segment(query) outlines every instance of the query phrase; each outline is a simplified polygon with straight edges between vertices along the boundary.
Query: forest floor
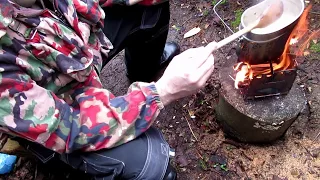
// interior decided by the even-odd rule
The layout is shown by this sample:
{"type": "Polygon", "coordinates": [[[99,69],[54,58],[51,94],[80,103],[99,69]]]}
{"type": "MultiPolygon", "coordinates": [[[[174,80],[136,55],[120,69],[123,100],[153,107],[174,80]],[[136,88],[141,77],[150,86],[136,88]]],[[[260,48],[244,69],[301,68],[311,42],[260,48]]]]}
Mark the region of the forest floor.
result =
{"type": "MultiPolygon", "coordinates": [[[[178,179],[184,180],[243,179],[271,179],[275,180],[294,179],[320,179],[320,83],[320,43],[314,40],[306,51],[303,61],[299,62],[298,76],[296,81],[304,91],[308,103],[304,110],[282,138],[273,143],[260,145],[241,143],[227,137],[223,132],[216,120],[216,115],[214,109],[216,107],[220,84],[218,77],[219,70],[223,65],[235,52],[237,42],[232,43],[215,52],[215,71],[205,87],[194,95],[180,100],[167,107],[161,113],[155,124],[164,134],[170,146],[176,150],[176,156],[172,159],[172,163],[178,170],[178,179]]],[[[212,41],[219,41],[233,33],[220,21],[213,9],[218,0],[171,0],[171,21],[168,41],[178,41],[183,51],[192,47],[202,46],[212,41]],[[192,37],[184,38],[184,34],[195,27],[200,27],[201,31],[192,37]]],[[[129,83],[125,75],[125,66],[123,62],[123,53],[121,53],[105,67],[101,76],[104,86],[117,95],[122,95],[126,93],[129,83]]],[[[27,159],[19,160],[19,164],[12,173],[2,178],[7,179],[35,179],[39,180],[48,179],[68,179],[66,173],[42,171],[35,161],[27,159]]],[[[217,8],[217,12],[233,31],[237,30],[242,12],[258,1],[240,0],[224,0],[217,8]]],[[[320,29],[320,0],[311,0],[306,3],[313,5],[309,15],[310,30],[320,29]]]]}

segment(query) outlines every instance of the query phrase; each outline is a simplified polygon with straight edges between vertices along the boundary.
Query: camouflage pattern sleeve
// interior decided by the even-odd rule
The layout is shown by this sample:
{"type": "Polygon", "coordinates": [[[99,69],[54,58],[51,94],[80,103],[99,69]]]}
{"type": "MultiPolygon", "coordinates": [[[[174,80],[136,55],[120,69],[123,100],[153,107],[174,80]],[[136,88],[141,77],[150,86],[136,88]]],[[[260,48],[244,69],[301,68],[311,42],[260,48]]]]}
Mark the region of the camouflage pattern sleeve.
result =
{"type": "MultiPolygon", "coordinates": [[[[135,83],[131,85],[127,94],[123,96],[115,97],[108,91],[101,88],[86,86],[93,78],[97,78],[93,70],[87,81],[77,87],[74,92],[63,99],[59,97],[54,93],[39,86],[28,76],[12,65],[3,66],[2,63],[0,77],[0,127],[7,129],[8,134],[16,135],[23,138],[39,143],[48,148],[60,153],[69,153],[76,150],[89,151],[93,151],[101,149],[114,147],[131,140],[147,130],[156,118],[160,110],[163,106],[159,98],[153,83],[135,83]],[[71,104],[67,103],[68,99],[73,101],[71,104]]],[[[3,53],[0,58],[6,58],[3,53]]]]}
{"type": "Polygon", "coordinates": [[[101,71],[103,59],[108,56],[109,51],[113,48],[112,44],[99,28],[96,29],[81,20],[78,16],[84,16],[89,20],[98,24],[103,16],[103,10],[96,8],[98,0],[93,0],[88,3],[84,3],[80,0],[60,0],[56,8],[61,11],[65,18],[63,22],[48,10],[26,9],[18,6],[7,0],[0,0],[0,131],[36,142],[59,153],[65,152],[69,153],[76,150],[91,151],[118,146],[131,140],[143,133],[150,127],[163,107],[156,89],[154,83],[144,83],[138,82],[131,85],[126,95],[116,97],[103,87],[98,75],[101,71]],[[85,16],[86,12],[98,13],[85,16]]]}
{"type": "Polygon", "coordinates": [[[100,1],[100,5],[103,7],[111,6],[116,4],[119,5],[128,5],[128,6],[136,4],[144,5],[148,6],[158,4],[169,1],[170,0],[98,0],[100,1]]]}

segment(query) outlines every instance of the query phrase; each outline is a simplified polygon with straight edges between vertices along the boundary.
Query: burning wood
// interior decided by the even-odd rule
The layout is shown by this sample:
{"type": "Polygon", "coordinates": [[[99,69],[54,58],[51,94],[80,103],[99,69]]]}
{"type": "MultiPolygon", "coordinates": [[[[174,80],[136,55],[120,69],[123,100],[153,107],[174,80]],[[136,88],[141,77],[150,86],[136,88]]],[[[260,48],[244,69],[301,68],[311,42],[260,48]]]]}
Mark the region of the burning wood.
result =
{"type": "MultiPolygon", "coordinates": [[[[253,69],[258,68],[270,68],[270,64],[258,64],[256,65],[251,65],[252,70],[253,69]]],[[[272,63],[273,68],[276,64],[277,63],[272,63]]]]}
{"type": "Polygon", "coordinates": [[[302,56],[305,48],[307,48],[309,42],[314,38],[320,36],[320,30],[319,30],[308,35],[309,30],[308,28],[309,22],[308,24],[307,16],[312,6],[308,6],[304,11],[299,20],[297,24],[294,28],[287,41],[284,50],[282,54],[276,62],[260,64],[256,64],[252,65],[246,62],[241,62],[235,65],[234,69],[237,73],[236,72],[235,84],[235,88],[239,89],[239,85],[247,84],[254,78],[261,78],[263,74],[269,77],[276,71],[281,71],[289,69],[295,67],[295,63],[292,58],[292,54],[296,56],[302,56]],[[293,52],[291,52],[293,45],[299,48],[293,52]]]}

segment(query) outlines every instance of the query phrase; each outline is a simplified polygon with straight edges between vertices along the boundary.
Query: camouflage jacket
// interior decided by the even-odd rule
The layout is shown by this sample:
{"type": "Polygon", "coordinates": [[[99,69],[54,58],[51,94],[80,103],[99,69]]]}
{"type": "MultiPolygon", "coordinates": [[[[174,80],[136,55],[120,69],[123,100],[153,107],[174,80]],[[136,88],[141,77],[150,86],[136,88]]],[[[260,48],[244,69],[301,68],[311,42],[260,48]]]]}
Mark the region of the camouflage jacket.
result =
{"type": "MultiPolygon", "coordinates": [[[[149,128],[163,107],[156,89],[154,83],[148,83],[136,82],[131,85],[126,95],[116,97],[109,91],[103,88],[99,78],[103,59],[107,57],[112,45],[102,32],[104,13],[101,7],[110,6],[114,3],[121,4],[123,0],[86,0],[86,4],[81,0],[54,0],[55,13],[44,8],[24,8],[17,5],[8,0],[0,0],[0,131],[15,136],[21,137],[40,144],[59,153],[69,153],[76,150],[85,151],[93,151],[101,149],[114,147],[131,140],[143,133],[149,128]]],[[[148,5],[159,2],[155,0],[146,0],[141,4],[148,5]]]]}
{"type": "Polygon", "coordinates": [[[141,0],[143,1],[138,0],[131,0],[131,1],[129,0],[99,0],[100,5],[103,6],[111,6],[115,4],[126,5],[132,5],[132,1],[134,3],[134,2],[138,2],[138,3],[138,4],[145,5],[153,5],[158,4],[169,0],[141,0]],[[139,2],[137,1],[141,1],[139,2]]]}

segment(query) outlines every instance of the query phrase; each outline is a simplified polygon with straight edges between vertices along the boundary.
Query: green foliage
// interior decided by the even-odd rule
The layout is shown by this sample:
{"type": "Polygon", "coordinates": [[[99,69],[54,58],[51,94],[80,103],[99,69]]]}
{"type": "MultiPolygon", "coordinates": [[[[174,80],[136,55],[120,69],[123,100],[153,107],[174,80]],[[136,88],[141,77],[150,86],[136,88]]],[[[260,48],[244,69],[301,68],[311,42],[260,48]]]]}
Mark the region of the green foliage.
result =
{"type": "Polygon", "coordinates": [[[204,160],[200,159],[199,163],[201,168],[202,169],[206,171],[207,169],[208,171],[208,167],[207,164],[204,160]]]}
{"type": "Polygon", "coordinates": [[[233,12],[235,12],[235,20],[231,22],[231,25],[233,29],[235,29],[239,26],[241,22],[241,18],[243,11],[242,9],[239,9],[233,12]]]}
{"type": "Polygon", "coordinates": [[[313,43],[315,42],[311,41],[310,46],[310,51],[311,51],[315,53],[320,53],[320,43],[319,42],[317,43],[313,43]]]}
{"type": "Polygon", "coordinates": [[[207,16],[209,13],[209,11],[208,10],[204,10],[203,12],[203,16],[207,16]]]}
{"type": "Polygon", "coordinates": [[[227,164],[222,164],[224,165],[220,165],[220,168],[225,171],[228,171],[228,169],[226,165],[227,164]]]}
{"type": "Polygon", "coordinates": [[[221,165],[218,163],[213,165],[214,168],[219,167],[221,168],[219,169],[223,169],[222,170],[227,172],[228,170],[227,165],[225,164],[221,165]]]}
{"type": "Polygon", "coordinates": [[[224,0],[220,3],[222,4],[226,4],[227,2],[227,0],[224,0]]]}
{"type": "Polygon", "coordinates": [[[174,25],[171,27],[177,31],[180,31],[181,29],[181,28],[175,25],[174,25]]]}
{"type": "MultiPolygon", "coordinates": [[[[215,6],[220,0],[212,0],[211,4],[213,5],[211,6],[215,6]]],[[[227,0],[223,0],[220,4],[221,5],[228,3],[227,2],[227,0]]]]}
{"type": "Polygon", "coordinates": [[[202,158],[204,158],[199,160],[199,164],[202,170],[206,171],[206,169],[207,171],[209,167],[210,169],[210,165],[209,160],[210,160],[208,156],[205,154],[203,154],[202,158]]]}

